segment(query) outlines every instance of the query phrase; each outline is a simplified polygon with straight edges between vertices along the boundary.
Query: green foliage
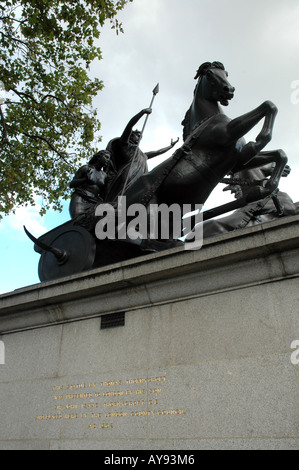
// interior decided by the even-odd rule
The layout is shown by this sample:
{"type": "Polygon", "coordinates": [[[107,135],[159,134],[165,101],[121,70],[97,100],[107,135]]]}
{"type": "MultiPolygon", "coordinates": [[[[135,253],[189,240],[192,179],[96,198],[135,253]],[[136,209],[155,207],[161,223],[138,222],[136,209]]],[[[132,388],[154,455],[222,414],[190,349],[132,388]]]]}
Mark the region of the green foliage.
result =
{"type": "Polygon", "coordinates": [[[97,78],[92,80],[88,75],[88,68],[95,59],[101,60],[101,52],[95,43],[106,20],[111,21],[111,26],[117,33],[123,29],[116,18],[117,13],[131,0],[58,0],[0,0],[0,7],[0,207],[0,213],[8,214],[20,205],[29,204],[34,205],[37,195],[43,198],[43,213],[49,208],[61,209],[61,198],[67,198],[69,194],[68,184],[83,159],[89,159],[96,150],[100,138],[96,137],[100,127],[96,111],[92,109],[92,100],[103,87],[103,83],[97,78]],[[5,89],[5,100],[1,99],[1,84],[5,89]]]}

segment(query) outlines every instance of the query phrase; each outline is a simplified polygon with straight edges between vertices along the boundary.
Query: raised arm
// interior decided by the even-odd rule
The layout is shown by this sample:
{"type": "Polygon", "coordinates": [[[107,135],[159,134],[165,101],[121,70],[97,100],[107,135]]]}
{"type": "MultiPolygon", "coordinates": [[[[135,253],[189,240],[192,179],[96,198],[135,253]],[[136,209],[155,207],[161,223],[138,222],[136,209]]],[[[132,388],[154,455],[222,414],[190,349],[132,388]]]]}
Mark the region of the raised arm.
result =
{"type": "Polygon", "coordinates": [[[146,152],[147,158],[149,159],[163,154],[174,147],[179,140],[179,138],[178,137],[175,141],[171,140],[171,144],[169,146],[156,151],[154,151],[146,152]]]}
{"type": "Polygon", "coordinates": [[[129,122],[124,130],[122,135],[121,135],[120,139],[123,140],[127,141],[129,138],[133,128],[141,118],[142,117],[146,114],[151,114],[152,110],[149,108],[145,108],[147,109],[144,109],[134,116],[129,122]]]}

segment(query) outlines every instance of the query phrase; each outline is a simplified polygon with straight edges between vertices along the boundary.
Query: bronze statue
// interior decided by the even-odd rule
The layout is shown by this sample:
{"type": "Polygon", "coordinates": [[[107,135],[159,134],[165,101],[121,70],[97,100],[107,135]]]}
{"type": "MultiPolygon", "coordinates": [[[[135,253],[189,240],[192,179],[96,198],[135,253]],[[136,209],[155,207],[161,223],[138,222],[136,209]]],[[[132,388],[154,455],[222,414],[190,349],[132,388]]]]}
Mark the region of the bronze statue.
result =
{"type": "MultiPolygon", "coordinates": [[[[221,234],[271,221],[281,217],[289,216],[299,214],[299,203],[294,203],[288,194],[277,189],[270,195],[258,201],[247,204],[234,211],[225,217],[207,220],[202,225],[203,239],[221,234]]],[[[272,173],[274,168],[271,164],[263,167],[242,171],[231,175],[230,178],[222,180],[228,184],[223,191],[231,191],[237,200],[243,200],[252,188],[264,185],[268,178],[272,173]]],[[[287,164],[282,175],[287,178],[290,172],[290,168],[287,164]]],[[[191,233],[186,236],[185,241],[193,240],[193,234],[191,233]]]]}
{"type": "Polygon", "coordinates": [[[225,175],[232,172],[259,167],[272,162],[276,164],[271,176],[264,187],[259,186],[252,189],[247,196],[247,202],[258,200],[272,193],[277,187],[287,161],[285,153],[281,150],[276,150],[265,152],[260,152],[271,139],[277,108],[272,102],[266,101],[256,109],[232,120],[225,115],[219,106],[218,102],[226,106],[233,97],[235,89],[227,80],[227,73],[220,62],[206,62],[199,68],[195,77],[198,81],[195,89],[193,101],[183,121],[184,129],[184,145],[174,153],[172,157],[156,167],[147,175],[141,176],[125,193],[129,205],[140,200],[145,204],[150,204],[153,200],[157,203],[176,204],[204,204],[213,190],[225,175]],[[264,119],[262,130],[258,135],[255,142],[246,143],[243,137],[262,119],[264,119]]]}
{"type": "Polygon", "coordinates": [[[91,159],[88,164],[79,168],[70,184],[70,188],[74,189],[71,199],[69,210],[72,218],[79,216],[94,208],[95,205],[104,201],[105,193],[105,185],[107,177],[107,168],[110,163],[110,153],[106,150],[102,150],[95,154],[91,159]]]}
{"type": "MultiPolygon", "coordinates": [[[[197,81],[192,102],[183,122],[184,130],[184,144],[172,156],[148,173],[147,159],[165,152],[176,143],[172,141],[169,147],[154,152],[144,153],[140,150],[139,145],[142,133],[133,132],[133,127],[144,114],[148,117],[151,112],[151,106],[141,111],[130,120],[121,137],[110,141],[107,148],[111,156],[109,161],[96,159],[95,166],[90,170],[87,165],[79,170],[71,184],[75,191],[71,205],[72,219],[42,236],[37,240],[27,231],[28,236],[35,242],[35,250],[41,254],[39,271],[41,280],[49,280],[142,255],[142,249],[153,251],[145,244],[139,245],[118,239],[103,239],[95,236],[94,228],[96,208],[102,209],[98,204],[110,204],[110,209],[115,210],[115,202],[119,195],[126,196],[126,203],[129,208],[137,202],[147,208],[153,204],[170,206],[175,203],[180,207],[187,204],[191,207],[204,204],[215,187],[228,175],[251,171],[254,184],[249,186],[246,191],[242,186],[242,196],[231,203],[203,212],[203,220],[246,206],[242,214],[252,208],[255,217],[261,217],[263,210],[268,210],[267,204],[273,203],[277,212],[282,213],[288,212],[288,200],[277,190],[280,178],[286,171],[287,158],[283,150],[262,151],[271,139],[277,108],[272,102],[266,101],[255,109],[232,120],[225,115],[219,105],[227,106],[234,95],[235,90],[227,80],[227,73],[221,62],[206,62],[200,66],[195,77],[197,81]],[[262,128],[255,141],[246,143],[243,136],[263,119],[262,128]],[[261,167],[274,163],[267,180],[261,167]],[[262,171],[262,175],[257,175],[257,171],[262,171]]],[[[169,240],[158,240],[153,250],[162,250],[171,246],[172,240],[170,235],[169,240]]],[[[154,96],[158,91],[158,86],[153,90],[154,96]]]]}
{"type": "Polygon", "coordinates": [[[132,129],[143,116],[151,114],[152,108],[146,108],[141,111],[131,119],[125,128],[121,136],[112,140],[108,143],[107,148],[111,154],[111,159],[113,162],[116,172],[116,176],[109,180],[105,200],[108,202],[113,202],[123,193],[124,189],[128,189],[140,176],[148,172],[147,160],[163,154],[173,148],[179,139],[175,141],[171,140],[171,144],[165,148],[144,153],[139,147],[141,136],[141,132],[137,130],[132,129]]]}

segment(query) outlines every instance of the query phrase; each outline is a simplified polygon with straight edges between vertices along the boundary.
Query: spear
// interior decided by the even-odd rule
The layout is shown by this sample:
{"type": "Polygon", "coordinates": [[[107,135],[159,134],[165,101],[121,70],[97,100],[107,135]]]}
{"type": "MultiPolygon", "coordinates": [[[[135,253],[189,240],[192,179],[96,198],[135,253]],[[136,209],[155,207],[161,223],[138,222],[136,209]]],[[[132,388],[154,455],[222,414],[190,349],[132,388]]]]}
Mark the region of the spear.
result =
{"type": "MultiPolygon", "coordinates": [[[[154,89],[152,93],[154,93],[153,94],[149,108],[152,109],[153,104],[155,97],[159,92],[159,82],[154,89]]],[[[141,133],[138,143],[139,146],[139,144],[142,138],[147,121],[149,117],[148,113],[146,116],[146,117],[141,133]]],[[[138,148],[138,146],[136,147],[138,148]]]]}
{"type": "MultiPolygon", "coordinates": [[[[134,155],[132,159],[131,164],[129,170],[127,174],[126,180],[122,190],[121,197],[124,193],[127,185],[129,176],[131,172],[131,170],[136,159],[137,154],[139,146],[140,143],[143,136],[144,131],[149,117],[149,114],[147,114],[144,122],[140,136],[137,143],[134,155]]],[[[159,92],[159,83],[158,83],[152,92],[153,94],[149,107],[149,109],[152,109],[153,104],[155,97],[159,92]]]]}

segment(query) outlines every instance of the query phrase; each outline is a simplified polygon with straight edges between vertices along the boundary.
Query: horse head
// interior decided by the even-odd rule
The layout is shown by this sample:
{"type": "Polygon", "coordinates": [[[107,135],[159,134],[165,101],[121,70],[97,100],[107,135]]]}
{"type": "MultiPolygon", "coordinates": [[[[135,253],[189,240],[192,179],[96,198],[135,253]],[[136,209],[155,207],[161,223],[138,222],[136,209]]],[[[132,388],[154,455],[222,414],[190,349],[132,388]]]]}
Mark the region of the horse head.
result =
{"type": "Polygon", "coordinates": [[[206,62],[200,66],[196,74],[195,79],[198,79],[198,83],[195,90],[195,94],[200,91],[201,97],[209,101],[213,101],[217,102],[219,101],[222,105],[226,106],[229,104],[229,100],[233,99],[235,88],[227,81],[228,74],[221,62],[206,62]]]}
{"type": "Polygon", "coordinates": [[[193,102],[189,110],[188,110],[182,123],[184,127],[184,141],[189,134],[201,121],[210,116],[219,112],[218,103],[226,107],[234,96],[235,88],[227,81],[228,74],[224,66],[221,62],[204,62],[199,68],[194,78],[199,80],[198,81],[194,91],[194,97],[193,102]],[[208,106],[204,105],[205,102],[208,106]]]}

